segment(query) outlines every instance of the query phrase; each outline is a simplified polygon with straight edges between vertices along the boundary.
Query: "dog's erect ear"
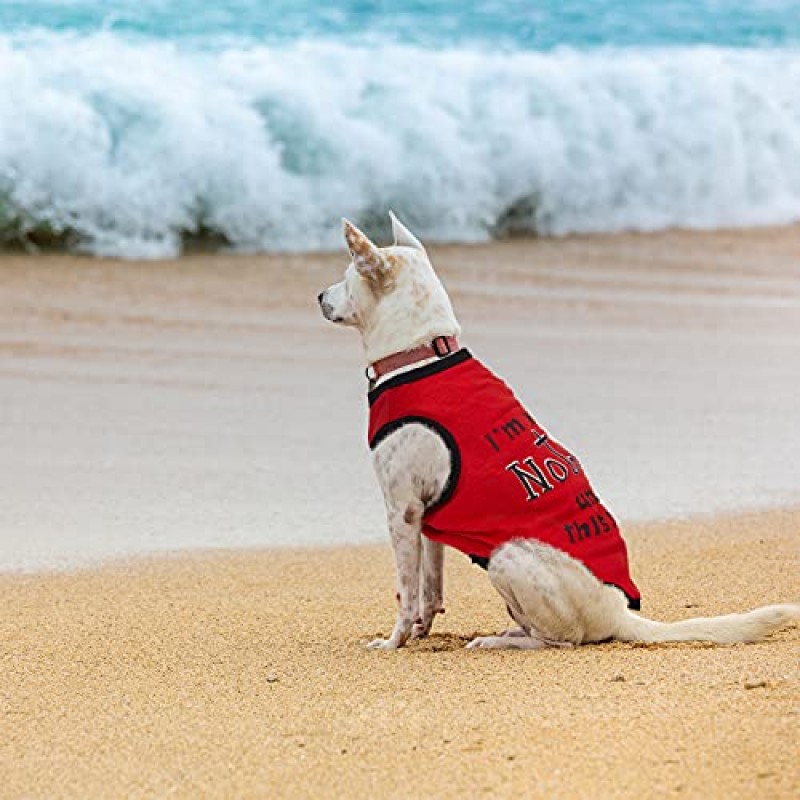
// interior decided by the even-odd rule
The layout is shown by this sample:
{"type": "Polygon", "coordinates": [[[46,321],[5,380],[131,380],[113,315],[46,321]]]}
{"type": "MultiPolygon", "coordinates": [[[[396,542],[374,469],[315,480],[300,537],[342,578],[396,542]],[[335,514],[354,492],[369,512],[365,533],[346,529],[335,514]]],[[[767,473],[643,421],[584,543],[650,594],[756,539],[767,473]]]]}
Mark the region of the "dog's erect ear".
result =
{"type": "Polygon", "coordinates": [[[393,234],[395,239],[395,246],[405,246],[414,248],[424,252],[424,248],[420,241],[402,223],[390,209],[389,214],[391,221],[393,234]]]}
{"type": "Polygon", "coordinates": [[[353,263],[359,273],[369,280],[376,282],[381,280],[386,270],[387,265],[383,256],[375,245],[371,242],[367,236],[346,219],[343,219],[344,236],[353,259],[353,263]]]}

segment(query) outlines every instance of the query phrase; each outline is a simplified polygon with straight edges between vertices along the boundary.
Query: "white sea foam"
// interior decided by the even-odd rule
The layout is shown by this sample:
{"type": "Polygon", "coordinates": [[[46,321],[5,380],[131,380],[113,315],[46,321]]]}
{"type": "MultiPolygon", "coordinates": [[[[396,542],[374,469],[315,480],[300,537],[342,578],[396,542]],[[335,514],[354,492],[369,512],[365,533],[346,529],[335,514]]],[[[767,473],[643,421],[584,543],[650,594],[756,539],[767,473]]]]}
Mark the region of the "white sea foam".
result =
{"type": "Polygon", "coordinates": [[[0,241],[31,230],[72,231],[74,243],[96,253],[142,258],[177,254],[186,235],[210,232],[243,249],[308,249],[338,245],[338,219],[344,214],[368,224],[392,206],[429,239],[471,241],[510,229],[552,234],[681,226],[702,228],[783,223],[800,219],[800,51],[690,48],[498,53],[460,49],[436,51],[401,45],[356,47],[324,42],[297,42],[281,47],[228,46],[214,49],[127,38],[108,32],[82,37],[46,33],[0,37],[0,241]]]}

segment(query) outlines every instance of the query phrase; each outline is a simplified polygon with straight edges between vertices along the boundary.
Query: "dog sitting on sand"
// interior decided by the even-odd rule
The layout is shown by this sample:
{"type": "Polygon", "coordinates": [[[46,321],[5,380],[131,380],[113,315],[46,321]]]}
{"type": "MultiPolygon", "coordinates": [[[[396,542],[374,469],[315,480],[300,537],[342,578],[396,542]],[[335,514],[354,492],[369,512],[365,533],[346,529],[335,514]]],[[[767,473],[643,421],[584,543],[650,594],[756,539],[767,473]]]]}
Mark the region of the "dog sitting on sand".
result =
{"type": "Polygon", "coordinates": [[[443,545],[458,548],[484,568],[518,626],[500,635],[474,638],[467,647],[531,649],[615,640],[653,642],[700,640],[721,643],[754,642],[800,617],[800,605],[771,605],[745,613],[667,623],[652,621],[634,613],[640,602],[639,591],[630,576],[626,548],[615,521],[593,491],[576,456],[550,437],[499,378],[457,343],[460,328],[449,299],[420,241],[391,213],[395,244],[381,249],[345,219],[344,234],[352,259],[343,280],[322,292],[318,298],[324,317],[333,322],[357,328],[362,337],[368,366],[370,415],[369,442],[384,497],[396,563],[398,612],[390,638],[371,641],[370,648],[394,649],[429,633],[436,614],[443,611],[443,545]]]}

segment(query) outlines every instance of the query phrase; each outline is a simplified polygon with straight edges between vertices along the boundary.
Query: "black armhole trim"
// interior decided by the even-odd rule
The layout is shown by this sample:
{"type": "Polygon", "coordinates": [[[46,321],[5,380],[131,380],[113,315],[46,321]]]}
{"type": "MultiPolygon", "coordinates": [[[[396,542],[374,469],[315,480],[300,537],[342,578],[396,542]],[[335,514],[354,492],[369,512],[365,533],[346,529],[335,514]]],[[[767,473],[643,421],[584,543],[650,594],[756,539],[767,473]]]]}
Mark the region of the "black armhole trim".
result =
{"type": "Polygon", "coordinates": [[[464,347],[455,353],[443,357],[438,360],[388,379],[368,393],[368,402],[371,407],[382,393],[394,387],[415,382],[448,369],[472,358],[471,352],[464,347]]]}
{"type": "MultiPolygon", "coordinates": [[[[370,449],[374,450],[383,440],[406,424],[415,423],[424,425],[440,436],[450,453],[451,459],[451,471],[446,484],[439,498],[425,509],[426,513],[445,504],[452,496],[455,491],[461,472],[461,457],[459,448],[455,439],[448,429],[436,421],[426,417],[418,416],[404,416],[396,419],[382,426],[369,442],[370,449]]],[[[438,366],[440,362],[430,366],[438,366]]]]}

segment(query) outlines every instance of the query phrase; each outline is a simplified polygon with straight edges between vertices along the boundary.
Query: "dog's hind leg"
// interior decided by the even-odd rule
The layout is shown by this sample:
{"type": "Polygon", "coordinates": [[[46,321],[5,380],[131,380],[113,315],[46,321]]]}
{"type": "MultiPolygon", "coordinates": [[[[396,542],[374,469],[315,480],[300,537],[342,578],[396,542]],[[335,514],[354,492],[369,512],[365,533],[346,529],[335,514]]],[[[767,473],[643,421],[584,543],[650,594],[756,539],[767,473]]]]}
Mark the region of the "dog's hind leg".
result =
{"type": "MultiPolygon", "coordinates": [[[[533,540],[516,540],[499,547],[490,560],[488,571],[490,579],[507,604],[515,620],[539,646],[589,643],[610,640],[654,642],[705,641],[723,644],[758,641],[771,633],[800,619],[800,605],[790,604],[767,606],[744,613],[666,623],[649,620],[629,610],[625,596],[620,590],[602,583],[582,564],[563,552],[533,540]]],[[[480,638],[467,646],[521,648],[520,638],[504,636],[480,638]]]]}
{"type": "Polygon", "coordinates": [[[509,635],[477,638],[467,645],[472,648],[536,649],[549,646],[566,646],[606,640],[613,636],[619,619],[626,609],[626,599],[620,591],[601,582],[583,565],[563,552],[533,540],[515,540],[500,547],[492,556],[488,569],[490,580],[508,606],[510,613],[527,635],[509,635]]]}

